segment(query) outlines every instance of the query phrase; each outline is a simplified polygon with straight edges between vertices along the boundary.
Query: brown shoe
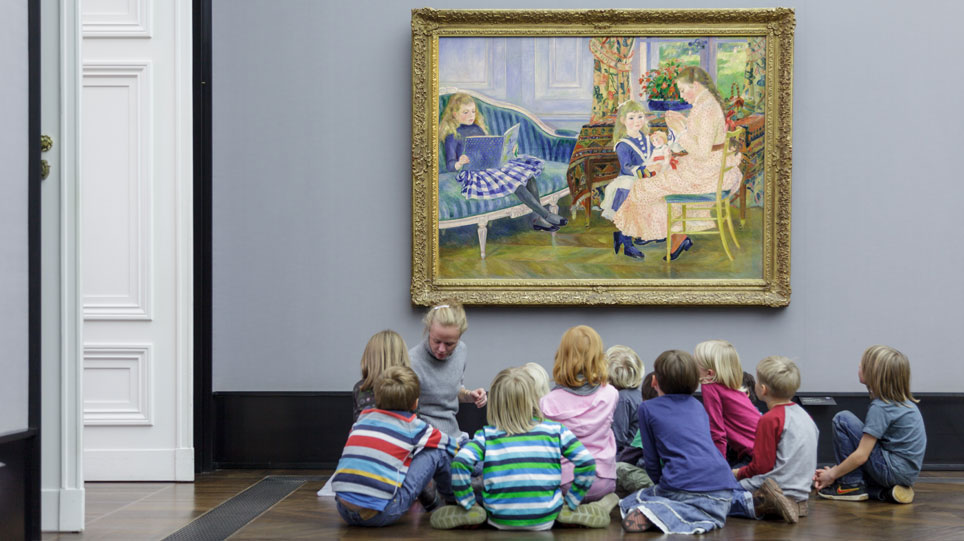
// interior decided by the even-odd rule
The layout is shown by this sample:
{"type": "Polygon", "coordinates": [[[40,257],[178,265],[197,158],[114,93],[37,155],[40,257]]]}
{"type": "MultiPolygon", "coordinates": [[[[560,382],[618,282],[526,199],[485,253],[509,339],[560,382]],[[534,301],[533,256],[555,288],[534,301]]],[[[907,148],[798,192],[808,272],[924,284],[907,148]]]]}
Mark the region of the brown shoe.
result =
{"type": "Polygon", "coordinates": [[[767,515],[778,515],[789,524],[797,523],[799,518],[798,512],[798,505],[787,498],[775,481],[771,478],[767,478],[761,487],[753,493],[753,499],[756,516],[761,517],[767,515]]]}
{"type": "Polygon", "coordinates": [[[807,500],[797,502],[798,511],[798,515],[800,518],[807,517],[809,513],[808,502],[807,500]]]}

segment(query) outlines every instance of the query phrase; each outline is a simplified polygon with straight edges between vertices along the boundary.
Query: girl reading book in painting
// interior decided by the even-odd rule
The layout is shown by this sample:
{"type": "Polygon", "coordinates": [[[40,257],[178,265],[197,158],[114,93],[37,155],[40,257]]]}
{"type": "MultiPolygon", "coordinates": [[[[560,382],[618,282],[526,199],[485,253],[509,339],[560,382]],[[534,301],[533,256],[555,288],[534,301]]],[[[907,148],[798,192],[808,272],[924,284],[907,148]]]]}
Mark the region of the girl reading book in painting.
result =
{"type": "Polygon", "coordinates": [[[458,172],[457,179],[462,185],[461,194],[468,199],[493,199],[513,194],[534,212],[533,229],[554,232],[567,223],[566,219],[549,211],[540,204],[538,186],[535,177],[543,171],[543,160],[530,156],[521,156],[513,158],[495,168],[471,170],[469,156],[465,154],[466,138],[485,135],[487,131],[483,116],[477,109],[475,101],[469,94],[456,93],[448,101],[439,124],[439,140],[444,146],[446,169],[450,172],[458,172]]]}
{"type": "MultiPolygon", "coordinates": [[[[644,241],[660,240],[667,237],[667,222],[665,196],[672,194],[698,194],[715,192],[719,178],[726,128],[721,97],[709,74],[699,67],[689,66],[681,70],[677,80],[682,98],[693,106],[688,115],[675,111],[668,111],[665,118],[668,127],[676,136],[676,141],[687,153],[675,160],[675,167],[661,167],[655,176],[635,183],[626,200],[615,214],[614,221],[620,235],[640,238],[644,241]]],[[[693,245],[687,235],[672,234],[671,259],[676,259],[693,245]]],[[[742,173],[737,166],[727,172],[723,182],[723,190],[733,189],[739,184],[742,173]]],[[[713,226],[711,221],[686,223],[689,229],[707,229],[713,226]]],[[[737,165],[742,157],[736,153],[729,165],[737,165]]],[[[708,216],[708,211],[694,211],[694,217],[701,218],[700,212],[708,216]]]]}

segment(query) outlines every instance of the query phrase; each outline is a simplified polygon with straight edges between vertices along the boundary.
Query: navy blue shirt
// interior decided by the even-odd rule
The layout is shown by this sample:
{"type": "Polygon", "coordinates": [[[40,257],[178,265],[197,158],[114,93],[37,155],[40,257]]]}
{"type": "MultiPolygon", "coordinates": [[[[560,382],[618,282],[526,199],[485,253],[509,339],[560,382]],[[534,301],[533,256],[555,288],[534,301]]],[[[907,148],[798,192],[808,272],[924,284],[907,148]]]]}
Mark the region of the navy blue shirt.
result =
{"type": "Polygon", "coordinates": [[[463,153],[465,138],[471,136],[477,136],[486,135],[483,129],[474,123],[469,125],[461,125],[457,127],[457,134],[450,134],[445,138],[444,143],[446,166],[448,172],[456,172],[455,164],[463,153]]]}
{"type": "Polygon", "coordinates": [[[691,395],[668,394],[641,403],[638,410],[639,424],[644,452],[644,467],[653,482],[671,490],[695,492],[705,492],[740,488],[728,464],[714,445],[710,434],[708,417],[702,404],[691,395]]]}

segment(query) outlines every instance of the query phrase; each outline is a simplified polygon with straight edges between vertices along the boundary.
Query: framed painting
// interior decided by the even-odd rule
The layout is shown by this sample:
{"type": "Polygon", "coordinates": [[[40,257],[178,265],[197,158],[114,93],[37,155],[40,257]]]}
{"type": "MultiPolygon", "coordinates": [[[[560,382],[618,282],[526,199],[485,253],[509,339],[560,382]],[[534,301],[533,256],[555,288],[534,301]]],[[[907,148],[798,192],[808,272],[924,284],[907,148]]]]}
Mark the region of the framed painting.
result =
{"type": "Polygon", "coordinates": [[[469,304],[582,305],[788,305],[790,297],[791,138],[794,11],[785,8],[691,10],[412,10],[412,212],[413,240],[411,293],[414,304],[430,304],[449,297],[469,304]]]}

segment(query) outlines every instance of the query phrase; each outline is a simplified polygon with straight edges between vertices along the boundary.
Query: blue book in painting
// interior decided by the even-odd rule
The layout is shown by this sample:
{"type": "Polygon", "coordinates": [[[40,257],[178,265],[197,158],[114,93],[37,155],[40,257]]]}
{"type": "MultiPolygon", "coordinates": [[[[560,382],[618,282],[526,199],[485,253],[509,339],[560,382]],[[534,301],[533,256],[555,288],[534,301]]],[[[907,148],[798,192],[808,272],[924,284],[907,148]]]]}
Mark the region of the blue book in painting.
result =
{"type": "Polygon", "coordinates": [[[519,124],[515,124],[502,135],[487,135],[466,137],[463,152],[471,160],[464,166],[464,170],[475,171],[496,168],[500,168],[513,157],[519,136],[519,124]]]}

